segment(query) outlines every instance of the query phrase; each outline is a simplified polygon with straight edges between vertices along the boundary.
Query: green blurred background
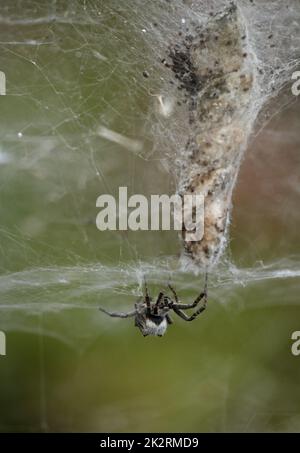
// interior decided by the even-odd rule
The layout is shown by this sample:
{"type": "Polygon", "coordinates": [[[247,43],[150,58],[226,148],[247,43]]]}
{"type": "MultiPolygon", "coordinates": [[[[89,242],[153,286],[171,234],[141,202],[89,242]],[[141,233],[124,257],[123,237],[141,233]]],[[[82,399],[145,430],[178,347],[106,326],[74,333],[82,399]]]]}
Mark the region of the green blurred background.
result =
{"type": "Polygon", "coordinates": [[[98,305],[129,309],[141,292],[141,276],[146,273],[153,295],[162,289],[170,277],[183,301],[192,301],[202,288],[202,278],[181,272],[177,264],[180,246],[175,232],[99,232],[95,225],[97,197],[102,193],[117,194],[119,186],[127,186],[129,193],[156,194],[175,192],[174,179],[166,168],[164,150],[152,142],[155,134],[154,98],[164,75],[155,61],[155,49],[146,36],[149,29],[159,28],[145,9],[141,18],[135,2],[63,2],[5,1],[1,3],[0,69],[6,73],[7,95],[1,97],[0,187],[0,328],[7,336],[7,356],[0,358],[0,431],[196,432],[231,431],[300,431],[300,358],[291,354],[291,333],[300,329],[299,289],[300,262],[299,211],[299,103],[293,102],[251,140],[234,195],[231,230],[227,255],[211,276],[208,309],[198,320],[190,324],[178,319],[164,338],[143,338],[130,320],[111,320],[98,311],[98,305]],[[143,144],[141,153],[101,138],[96,131],[101,125],[143,144]],[[150,80],[142,75],[145,69],[151,74],[150,80]]]}

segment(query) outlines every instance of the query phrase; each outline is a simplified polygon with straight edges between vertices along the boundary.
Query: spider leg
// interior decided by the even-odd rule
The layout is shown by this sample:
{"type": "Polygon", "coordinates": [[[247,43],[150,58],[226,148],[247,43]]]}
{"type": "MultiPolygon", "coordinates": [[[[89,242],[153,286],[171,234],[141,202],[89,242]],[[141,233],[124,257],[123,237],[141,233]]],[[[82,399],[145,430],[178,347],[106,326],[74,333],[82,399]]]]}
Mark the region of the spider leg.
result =
{"type": "Polygon", "coordinates": [[[145,300],[147,308],[147,315],[150,315],[151,313],[151,304],[150,297],[148,291],[147,283],[145,277],[144,279],[145,295],[145,300]]]}
{"type": "Polygon", "coordinates": [[[177,308],[175,304],[173,307],[173,309],[176,314],[184,320],[187,321],[192,321],[200,314],[206,309],[206,303],[203,305],[190,316],[189,316],[180,309],[177,308]]]}
{"type": "Polygon", "coordinates": [[[186,321],[192,321],[200,314],[206,309],[207,301],[207,283],[208,275],[206,272],[204,290],[196,299],[192,304],[173,304],[172,308],[176,314],[186,321]],[[190,316],[189,316],[180,309],[183,308],[194,308],[203,299],[205,300],[204,301],[202,305],[190,316]]]}
{"type": "Polygon", "coordinates": [[[174,323],[173,322],[173,321],[169,314],[166,314],[166,318],[167,322],[169,325],[174,323]]]}
{"type": "Polygon", "coordinates": [[[207,278],[208,274],[206,272],[205,278],[205,282],[204,289],[195,300],[193,303],[189,304],[179,304],[176,300],[176,304],[173,304],[179,309],[186,309],[195,308],[204,297],[205,301],[204,299],[204,305],[206,305],[207,301],[207,278]]]}
{"type": "Polygon", "coordinates": [[[207,303],[207,297],[208,293],[207,289],[208,283],[208,274],[206,271],[205,278],[205,283],[203,292],[205,300],[205,303],[207,303]]]}
{"type": "Polygon", "coordinates": [[[163,298],[164,294],[161,292],[160,292],[156,301],[154,308],[154,314],[158,314],[158,307],[160,303],[162,298],[163,298]]]}
{"type": "Polygon", "coordinates": [[[174,303],[168,296],[164,296],[164,308],[168,309],[167,310],[167,311],[171,309],[172,309],[172,308],[174,304],[174,303]]]}
{"type": "Polygon", "coordinates": [[[164,295],[164,293],[162,292],[160,292],[156,301],[155,305],[159,305],[160,302],[164,295]]]}
{"type": "Polygon", "coordinates": [[[181,304],[177,303],[173,304],[173,308],[175,306],[176,308],[181,309],[186,309],[195,308],[203,298],[207,299],[207,294],[206,292],[202,292],[195,300],[193,303],[187,304],[181,304]]]}
{"type": "Polygon", "coordinates": [[[174,288],[169,284],[168,285],[169,289],[170,289],[174,296],[176,303],[180,302],[179,301],[177,294],[174,288]]]}
{"type": "Polygon", "coordinates": [[[99,310],[108,315],[112,317],[125,318],[131,317],[135,316],[136,312],[136,310],[129,312],[125,313],[123,312],[110,312],[101,307],[99,307],[99,310]]]}

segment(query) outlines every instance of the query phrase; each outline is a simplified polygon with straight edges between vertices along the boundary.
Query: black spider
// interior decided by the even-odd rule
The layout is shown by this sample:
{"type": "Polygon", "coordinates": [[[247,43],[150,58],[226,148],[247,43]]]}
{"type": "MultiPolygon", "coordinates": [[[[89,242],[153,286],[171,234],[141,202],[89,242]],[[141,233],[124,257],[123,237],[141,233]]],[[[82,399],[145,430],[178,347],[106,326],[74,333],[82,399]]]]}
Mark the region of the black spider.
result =
{"type": "Polygon", "coordinates": [[[174,301],[162,292],[159,293],[156,302],[152,302],[152,299],[149,295],[146,281],[145,284],[145,295],[142,301],[135,303],[135,309],[129,313],[110,312],[100,307],[99,309],[103,312],[112,317],[126,318],[131,317],[135,317],[135,326],[139,328],[143,336],[152,335],[161,337],[166,331],[168,324],[172,324],[172,320],[169,313],[172,310],[180,317],[186,321],[192,321],[201,313],[205,310],[207,302],[207,275],[206,273],[204,290],[198,296],[192,304],[184,304],[180,303],[176,292],[170,284],[168,286],[174,297],[174,301]],[[190,317],[183,310],[195,308],[203,298],[204,302],[200,306],[190,317]]]}

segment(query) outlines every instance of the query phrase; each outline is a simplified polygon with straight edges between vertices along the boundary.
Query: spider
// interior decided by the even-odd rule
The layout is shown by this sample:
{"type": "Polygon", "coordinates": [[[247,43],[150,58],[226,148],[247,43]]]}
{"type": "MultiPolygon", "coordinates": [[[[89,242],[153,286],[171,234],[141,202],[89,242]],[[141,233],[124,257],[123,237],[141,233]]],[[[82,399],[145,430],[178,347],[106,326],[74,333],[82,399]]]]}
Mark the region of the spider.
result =
{"type": "Polygon", "coordinates": [[[139,328],[144,337],[150,335],[162,337],[166,331],[168,326],[168,325],[173,323],[169,313],[171,310],[181,318],[186,321],[192,321],[201,313],[205,310],[207,302],[207,275],[206,273],[204,290],[198,296],[192,304],[183,304],[179,302],[179,299],[175,290],[170,284],[168,286],[174,297],[174,301],[162,292],[160,292],[155,302],[152,302],[152,299],[149,295],[148,289],[146,281],[144,281],[145,295],[142,300],[135,303],[135,310],[126,313],[118,312],[110,312],[101,307],[99,309],[106,314],[112,317],[124,318],[135,317],[135,326],[139,328]],[[183,310],[189,309],[197,307],[202,298],[204,301],[200,307],[190,316],[186,314],[183,310]]]}

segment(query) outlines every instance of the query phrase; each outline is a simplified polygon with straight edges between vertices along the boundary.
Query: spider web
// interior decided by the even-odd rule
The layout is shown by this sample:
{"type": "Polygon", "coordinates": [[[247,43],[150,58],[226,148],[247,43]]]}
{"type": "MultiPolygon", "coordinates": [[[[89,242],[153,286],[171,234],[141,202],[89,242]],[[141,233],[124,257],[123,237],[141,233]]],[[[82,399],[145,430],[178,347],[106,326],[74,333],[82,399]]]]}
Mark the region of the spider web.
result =
{"type": "MultiPolygon", "coordinates": [[[[160,270],[157,274],[166,275],[166,263],[172,262],[169,272],[175,281],[180,268],[176,263],[180,245],[174,233],[99,233],[95,227],[95,200],[101,192],[116,195],[118,186],[127,185],[131,193],[173,193],[176,189],[176,182],[170,161],[183,134],[176,114],[172,115],[175,98],[172,75],[162,62],[167,50],[167,45],[194,22],[202,24],[230,3],[224,1],[210,2],[171,2],[153,1],[143,8],[143,2],[135,0],[130,2],[74,2],[22,3],[22,9],[4,2],[1,18],[1,66],[7,78],[7,96],[1,99],[3,112],[1,150],[2,223],[1,230],[1,305],[5,316],[20,327],[29,313],[43,311],[60,311],[74,306],[93,311],[106,290],[129,298],[141,294],[141,274],[150,272],[154,282],[162,282],[154,272],[157,265],[160,270]],[[166,261],[164,257],[175,255],[166,261]]],[[[239,2],[246,24],[251,46],[262,74],[258,99],[253,100],[253,116],[262,111],[257,121],[256,134],[261,130],[266,119],[296,100],[287,92],[277,96],[298,63],[299,34],[298,9],[293,1],[285,2],[284,9],[279,1],[257,3],[239,2]]],[[[274,279],[289,272],[298,277],[297,258],[275,257],[266,267],[274,279]],[[274,263],[288,263],[276,270],[274,263]]],[[[281,133],[266,128],[257,143],[267,138],[271,148],[280,135],[280,151],[293,140],[297,144],[296,132],[291,128],[281,133]]],[[[281,184],[289,184],[290,199],[297,195],[296,176],[286,175],[281,184]]],[[[237,272],[242,282],[252,281],[251,272],[241,269],[237,272]]],[[[261,169],[259,153],[253,153],[253,165],[261,169]]],[[[285,214],[298,218],[291,206],[285,214]]],[[[267,166],[273,158],[265,153],[264,158],[267,166]]],[[[221,266],[226,275],[228,265],[221,266]]],[[[253,275],[257,275],[254,261],[253,275]]],[[[98,316],[95,325],[102,322],[98,316]]]]}

